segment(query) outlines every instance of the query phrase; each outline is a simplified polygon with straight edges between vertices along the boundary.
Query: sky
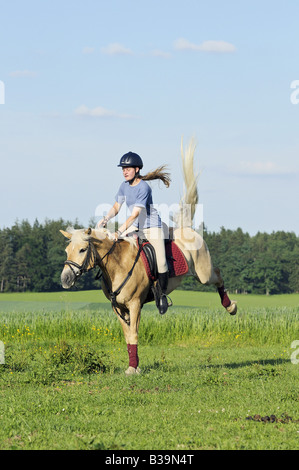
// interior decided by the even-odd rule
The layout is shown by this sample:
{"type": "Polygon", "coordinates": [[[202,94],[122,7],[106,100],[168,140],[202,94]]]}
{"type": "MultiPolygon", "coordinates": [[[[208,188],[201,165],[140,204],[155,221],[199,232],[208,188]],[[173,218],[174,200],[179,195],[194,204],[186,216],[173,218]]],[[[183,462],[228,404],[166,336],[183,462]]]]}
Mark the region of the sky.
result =
{"type": "Polygon", "coordinates": [[[114,203],[114,197],[123,179],[118,163],[122,155],[130,150],[138,153],[144,161],[143,174],[165,163],[171,168],[172,184],[168,190],[159,182],[150,183],[156,205],[178,203],[184,191],[180,157],[181,138],[186,146],[192,137],[196,140],[195,167],[200,174],[198,189],[205,226],[211,232],[224,228],[234,230],[239,227],[253,235],[258,232],[291,231],[299,235],[299,65],[298,0],[242,0],[183,0],[52,0],[0,1],[0,228],[12,226],[16,221],[77,220],[84,226],[100,218],[103,208],[114,203]]]}

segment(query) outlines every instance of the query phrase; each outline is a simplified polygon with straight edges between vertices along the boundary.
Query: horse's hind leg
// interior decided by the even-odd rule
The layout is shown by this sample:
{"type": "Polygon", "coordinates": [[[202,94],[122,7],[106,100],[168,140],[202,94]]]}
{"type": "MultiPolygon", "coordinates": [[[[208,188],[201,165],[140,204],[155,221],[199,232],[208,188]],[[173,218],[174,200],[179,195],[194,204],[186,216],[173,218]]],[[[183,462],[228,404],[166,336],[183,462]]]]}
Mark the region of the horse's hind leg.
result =
{"type": "Polygon", "coordinates": [[[220,273],[219,269],[213,267],[212,262],[209,271],[209,277],[207,274],[203,276],[202,269],[200,269],[200,273],[196,272],[195,276],[200,283],[207,285],[215,285],[219,294],[221,301],[222,306],[232,315],[235,315],[237,312],[237,305],[235,301],[229,299],[229,297],[225,288],[223,280],[220,273]]]}
{"type": "Polygon", "coordinates": [[[220,270],[217,268],[213,268],[214,272],[214,274],[217,278],[217,282],[215,282],[221,301],[222,306],[232,315],[235,315],[237,312],[237,305],[235,301],[231,301],[228,296],[226,289],[225,289],[223,280],[220,274],[220,270]]]}
{"type": "Polygon", "coordinates": [[[218,291],[221,301],[222,306],[232,315],[237,314],[237,306],[236,302],[230,300],[224,286],[224,283],[218,268],[214,268],[211,258],[209,250],[205,242],[200,235],[192,231],[194,239],[194,249],[189,250],[189,264],[191,264],[191,268],[196,279],[201,283],[207,285],[215,285],[218,291]]]}

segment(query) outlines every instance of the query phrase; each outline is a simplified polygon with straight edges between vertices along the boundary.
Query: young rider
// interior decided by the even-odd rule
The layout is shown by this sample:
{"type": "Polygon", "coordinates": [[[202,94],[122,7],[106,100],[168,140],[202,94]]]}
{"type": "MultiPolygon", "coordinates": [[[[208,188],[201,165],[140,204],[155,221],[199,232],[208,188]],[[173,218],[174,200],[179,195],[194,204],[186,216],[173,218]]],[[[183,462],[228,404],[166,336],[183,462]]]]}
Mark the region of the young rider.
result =
{"type": "Polygon", "coordinates": [[[168,282],[168,267],[166,259],[164,239],[161,220],[157,211],[153,206],[152,191],[146,180],[161,179],[168,188],[170,181],[169,174],[164,171],[164,166],[159,167],[158,169],[143,176],[139,173],[143,166],[143,162],[141,158],[138,154],[132,152],[128,152],[121,157],[118,167],[122,167],[123,175],[125,180],[121,185],[115,197],[116,201],[108,213],[97,225],[97,227],[106,226],[108,221],[112,218],[117,215],[123,203],[125,202],[131,214],[113,235],[116,241],[121,234],[123,236],[138,229],[140,237],[148,240],[154,246],[156,253],[158,273],[158,278],[162,292],[159,303],[159,310],[160,314],[164,314],[167,310],[168,304],[166,293],[168,282]]]}

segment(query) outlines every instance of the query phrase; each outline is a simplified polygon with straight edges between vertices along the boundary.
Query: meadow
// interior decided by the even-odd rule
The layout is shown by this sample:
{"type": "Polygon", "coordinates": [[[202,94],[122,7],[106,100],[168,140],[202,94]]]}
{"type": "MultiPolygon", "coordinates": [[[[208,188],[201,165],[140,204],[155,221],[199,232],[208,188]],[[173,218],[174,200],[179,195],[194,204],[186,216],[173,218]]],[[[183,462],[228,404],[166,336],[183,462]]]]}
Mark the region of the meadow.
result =
{"type": "Polygon", "coordinates": [[[298,450],[299,426],[299,366],[294,341],[299,340],[299,294],[268,296],[230,295],[238,301],[239,310],[236,316],[231,316],[220,306],[218,294],[183,291],[176,291],[171,295],[174,305],[164,316],[160,316],[152,304],[146,305],[142,313],[139,348],[141,375],[126,377],[124,372],[128,364],[126,347],[118,320],[113,313],[109,303],[100,291],[64,292],[44,294],[29,293],[19,294],[0,294],[0,339],[4,344],[4,364],[0,364],[0,449],[147,450],[195,451],[200,450],[298,450]]]}

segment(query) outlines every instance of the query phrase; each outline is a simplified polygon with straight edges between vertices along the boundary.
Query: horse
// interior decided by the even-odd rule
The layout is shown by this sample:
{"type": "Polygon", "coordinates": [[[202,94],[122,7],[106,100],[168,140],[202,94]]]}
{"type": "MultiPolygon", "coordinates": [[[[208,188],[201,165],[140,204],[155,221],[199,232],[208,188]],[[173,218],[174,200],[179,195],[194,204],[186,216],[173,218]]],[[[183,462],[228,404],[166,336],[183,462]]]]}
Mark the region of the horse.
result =
{"type": "MultiPolygon", "coordinates": [[[[140,255],[142,249],[133,237],[126,237],[120,238],[116,241],[113,236],[106,228],[94,229],[75,229],[59,230],[69,241],[66,249],[67,257],[61,275],[62,288],[70,289],[82,274],[98,266],[102,273],[101,283],[104,294],[111,302],[113,310],[120,321],[127,346],[129,365],[125,372],[126,375],[140,374],[138,350],[138,333],[142,307],[148,301],[152,284],[140,255]]],[[[214,267],[208,247],[201,235],[191,227],[198,198],[198,191],[197,186],[198,176],[194,171],[194,154],[195,146],[192,140],[184,153],[182,145],[181,151],[185,192],[180,202],[180,209],[174,220],[175,224],[171,234],[173,240],[181,252],[187,263],[188,273],[169,278],[167,295],[179,286],[185,275],[191,275],[200,283],[206,285],[214,285],[218,291],[222,305],[230,315],[235,315],[237,311],[237,305],[235,301],[229,299],[219,269],[214,267]]]]}

